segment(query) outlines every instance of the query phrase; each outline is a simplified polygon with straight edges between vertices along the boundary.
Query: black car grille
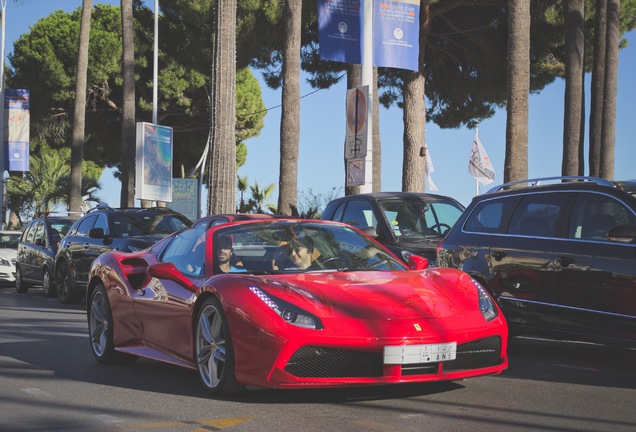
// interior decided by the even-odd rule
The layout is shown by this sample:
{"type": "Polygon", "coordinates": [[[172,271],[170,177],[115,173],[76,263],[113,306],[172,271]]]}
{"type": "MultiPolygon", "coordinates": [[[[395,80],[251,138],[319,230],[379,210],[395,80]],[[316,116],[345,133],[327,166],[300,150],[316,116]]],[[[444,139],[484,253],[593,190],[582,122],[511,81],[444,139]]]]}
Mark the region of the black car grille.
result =
{"type": "MultiPolygon", "coordinates": [[[[383,375],[383,353],[311,346],[306,346],[296,351],[285,367],[285,371],[297,377],[312,378],[318,378],[371,377],[378,377],[383,375]]],[[[444,372],[448,372],[477,369],[494,366],[500,363],[501,349],[501,339],[497,337],[491,337],[458,345],[456,360],[442,362],[444,372]]],[[[438,363],[424,363],[422,364],[408,364],[402,365],[402,375],[407,376],[438,373],[438,363]]]]}
{"type": "Polygon", "coordinates": [[[358,351],[342,349],[308,346],[303,347],[296,351],[285,367],[285,371],[297,377],[316,378],[341,377],[370,377],[383,375],[383,353],[358,351]]]}
{"type": "Polygon", "coordinates": [[[443,363],[443,370],[447,372],[454,371],[469,370],[494,366],[500,363],[501,353],[501,338],[497,336],[487,338],[474,341],[457,346],[457,355],[455,360],[449,361],[443,363]]]}

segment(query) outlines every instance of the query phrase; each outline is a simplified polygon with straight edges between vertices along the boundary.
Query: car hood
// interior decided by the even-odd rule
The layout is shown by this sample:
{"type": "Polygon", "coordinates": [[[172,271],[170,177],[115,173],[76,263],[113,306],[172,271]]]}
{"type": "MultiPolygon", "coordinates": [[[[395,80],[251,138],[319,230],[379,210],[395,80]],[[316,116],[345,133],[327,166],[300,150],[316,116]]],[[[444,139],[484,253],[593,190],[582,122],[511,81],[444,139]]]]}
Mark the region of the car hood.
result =
{"type": "Polygon", "coordinates": [[[16,249],[6,248],[1,248],[0,251],[0,258],[10,261],[13,259],[16,259],[17,255],[17,251],[16,249]]]}
{"type": "Polygon", "coordinates": [[[436,269],[420,271],[328,273],[308,273],[296,275],[279,275],[262,277],[258,285],[269,293],[322,316],[358,318],[397,319],[415,319],[440,318],[477,311],[479,302],[476,288],[467,274],[453,269],[436,269]]]}

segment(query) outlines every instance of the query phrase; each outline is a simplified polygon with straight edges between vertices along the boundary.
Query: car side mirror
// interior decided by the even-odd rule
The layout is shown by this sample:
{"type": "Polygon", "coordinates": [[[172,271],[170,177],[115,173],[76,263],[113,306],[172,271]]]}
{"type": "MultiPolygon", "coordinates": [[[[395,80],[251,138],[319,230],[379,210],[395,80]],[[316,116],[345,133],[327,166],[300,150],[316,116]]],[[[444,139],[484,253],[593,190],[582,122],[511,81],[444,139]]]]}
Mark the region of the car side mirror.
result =
{"type": "Polygon", "coordinates": [[[103,228],[93,228],[91,229],[90,229],[88,234],[90,238],[104,238],[106,237],[103,228]]]}
{"type": "Polygon", "coordinates": [[[617,225],[612,227],[608,230],[607,237],[609,240],[624,243],[636,243],[636,226],[632,225],[617,225]]]}
{"type": "Polygon", "coordinates": [[[429,261],[425,258],[417,255],[411,255],[409,258],[409,267],[413,270],[422,270],[427,269],[429,265],[429,261]]]}
{"type": "Polygon", "coordinates": [[[174,282],[191,291],[196,291],[196,287],[186,276],[181,273],[173,263],[169,262],[159,262],[149,266],[147,270],[149,276],[159,279],[169,280],[174,282]]]}
{"type": "Polygon", "coordinates": [[[368,226],[361,229],[361,231],[365,233],[367,235],[373,238],[377,238],[378,236],[378,234],[374,226],[368,226]]]}

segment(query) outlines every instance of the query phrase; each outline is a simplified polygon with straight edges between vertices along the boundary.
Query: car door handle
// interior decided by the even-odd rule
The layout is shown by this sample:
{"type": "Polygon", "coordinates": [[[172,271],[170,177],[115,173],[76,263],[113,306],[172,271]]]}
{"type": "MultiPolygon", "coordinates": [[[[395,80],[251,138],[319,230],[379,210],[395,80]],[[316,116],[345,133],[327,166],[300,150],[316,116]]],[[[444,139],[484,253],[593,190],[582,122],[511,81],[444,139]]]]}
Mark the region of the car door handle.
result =
{"type": "Polygon", "coordinates": [[[493,251],[491,254],[493,258],[497,261],[500,261],[507,256],[507,253],[506,253],[502,251],[493,251]]]}
{"type": "Polygon", "coordinates": [[[557,261],[561,266],[562,267],[567,267],[573,264],[574,264],[575,260],[573,258],[569,257],[559,257],[557,260],[557,261]]]}

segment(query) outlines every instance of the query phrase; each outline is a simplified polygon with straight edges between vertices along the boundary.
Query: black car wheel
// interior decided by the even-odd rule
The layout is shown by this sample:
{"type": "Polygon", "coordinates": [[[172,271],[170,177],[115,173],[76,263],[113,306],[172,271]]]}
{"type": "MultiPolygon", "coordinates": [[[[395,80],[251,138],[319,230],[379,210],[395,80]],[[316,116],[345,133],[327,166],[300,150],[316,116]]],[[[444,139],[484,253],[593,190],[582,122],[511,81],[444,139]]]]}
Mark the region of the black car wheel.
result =
{"type": "Polygon", "coordinates": [[[58,265],[56,273],[56,279],[58,283],[57,288],[57,295],[60,302],[64,304],[73,304],[78,303],[81,298],[81,293],[74,291],[72,287],[68,266],[66,263],[63,262],[58,265]]]}
{"type": "Polygon", "coordinates": [[[128,363],[136,361],[138,357],[116,351],[113,342],[113,320],[109,302],[105,287],[100,284],[95,289],[91,297],[87,314],[89,334],[89,338],[92,352],[98,363],[128,363]]]}
{"type": "Polygon", "coordinates": [[[29,285],[25,282],[23,281],[21,268],[17,267],[16,270],[16,279],[15,281],[16,285],[16,289],[18,293],[27,293],[29,288],[29,285]]]}
{"type": "Polygon", "coordinates": [[[234,373],[234,357],[232,344],[226,318],[220,303],[217,299],[211,298],[206,300],[202,306],[197,319],[195,339],[195,353],[198,366],[199,377],[206,390],[210,393],[215,394],[231,395],[243,392],[246,388],[237,383],[234,373]]]}
{"type": "Polygon", "coordinates": [[[44,270],[43,268],[42,278],[42,282],[43,292],[46,297],[52,297],[56,296],[56,291],[55,287],[52,283],[50,272],[46,267],[44,270]]]}

